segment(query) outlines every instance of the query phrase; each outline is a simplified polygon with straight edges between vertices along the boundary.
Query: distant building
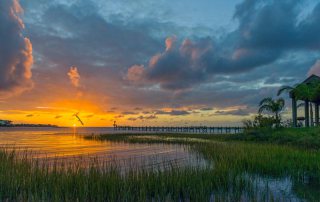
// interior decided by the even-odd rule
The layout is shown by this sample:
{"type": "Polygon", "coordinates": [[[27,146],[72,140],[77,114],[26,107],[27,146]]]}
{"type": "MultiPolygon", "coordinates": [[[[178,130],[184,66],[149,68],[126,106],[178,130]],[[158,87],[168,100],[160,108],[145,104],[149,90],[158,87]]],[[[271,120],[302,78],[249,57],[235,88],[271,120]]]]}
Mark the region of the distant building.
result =
{"type": "Polygon", "coordinates": [[[10,126],[12,123],[12,121],[8,120],[0,120],[0,126],[10,126]]]}

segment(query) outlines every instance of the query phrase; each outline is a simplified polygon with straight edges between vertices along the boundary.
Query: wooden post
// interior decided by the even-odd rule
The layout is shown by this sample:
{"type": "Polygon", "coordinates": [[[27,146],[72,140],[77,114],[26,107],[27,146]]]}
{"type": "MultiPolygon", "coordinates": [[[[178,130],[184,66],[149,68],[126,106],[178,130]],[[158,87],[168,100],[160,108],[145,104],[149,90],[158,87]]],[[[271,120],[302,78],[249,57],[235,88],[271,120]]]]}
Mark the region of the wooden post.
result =
{"type": "Polygon", "coordinates": [[[297,127],[297,102],[295,98],[293,96],[292,101],[292,115],[293,127],[297,127]]]}
{"type": "Polygon", "coordinates": [[[305,127],[309,127],[310,126],[309,121],[309,101],[305,101],[305,127]]]}
{"type": "Polygon", "coordinates": [[[315,103],[315,120],[316,126],[319,126],[319,103],[315,103]]]}

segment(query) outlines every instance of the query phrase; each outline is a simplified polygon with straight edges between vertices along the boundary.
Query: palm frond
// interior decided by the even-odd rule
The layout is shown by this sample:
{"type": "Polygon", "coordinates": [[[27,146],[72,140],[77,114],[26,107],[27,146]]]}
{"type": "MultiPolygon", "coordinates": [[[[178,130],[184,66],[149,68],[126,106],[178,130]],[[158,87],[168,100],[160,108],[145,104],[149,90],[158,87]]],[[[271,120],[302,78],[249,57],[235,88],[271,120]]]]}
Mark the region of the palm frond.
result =
{"type": "Polygon", "coordinates": [[[273,101],[271,97],[266,97],[268,98],[264,98],[264,99],[260,101],[259,106],[261,106],[265,104],[271,105],[273,101]]]}
{"type": "Polygon", "coordinates": [[[281,95],[283,92],[288,92],[294,89],[294,87],[288,86],[284,86],[280,87],[280,88],[277,93],[277,96],[281,95]]]}
{"type": "Polygon", "coordinates": [[[273,110],[271,106],[266,104],[261,106],[260,107],[258,111],[259,115],[260,114],[265,111],[272,112],[273,110]]]}

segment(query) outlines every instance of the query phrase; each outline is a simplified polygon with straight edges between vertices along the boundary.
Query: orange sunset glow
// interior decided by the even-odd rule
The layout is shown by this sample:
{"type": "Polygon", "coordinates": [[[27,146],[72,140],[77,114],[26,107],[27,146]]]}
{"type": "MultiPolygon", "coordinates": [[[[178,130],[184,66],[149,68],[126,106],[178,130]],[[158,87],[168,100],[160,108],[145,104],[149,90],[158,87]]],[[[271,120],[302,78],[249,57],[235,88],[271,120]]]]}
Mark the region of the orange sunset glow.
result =
{"type": "Polygon", "coordinates": [[[269,202],[273,201],[298,202],[320,201],[320,0],[113,0],[0,0],[0,201],[90,201],[95,202],[200,201],[269,202]]]}
{"type": "MultiPolygon", "coordinates": [[[[277,41],[284,41],[277,47],[269,47],[269,40],[267,33],[259,35],[257,30],[263,30],[259,12],[246,21],[241,9],[235,13],[232,8],[238,8],[235,3],[223,3],[223,14],[214,14],[201,4],[192,3],[186,8],[193,17],[189,18],[183,11],[172,9],[177,7],[161,2],[155,3],[162,8],[173,7],[164,11],[172,15],[163,15],[149,7],[151,13],[156,13],[154,20],[146,11],[134,6],[125,11],[117,7],[110,9],[107,2],[99,4],[98,10],[94,1],[90,3],[91,13],[80,2],[67,3],[63,0],[50,4],[47,9],[35,1],[19,0],[10,0],[3,8],[2,24],[10,27],[7,31],[1,30],[3,44],[0,49],[0,74],[0,120],[12,120],[15,124],[48,124],[71,127],[75,124],[80,127],[101,126],[113,126],[114,122],[123,125],[175,125],[179,126],[192,125],[229,125],[240,126],[243,120],[253,117],[261,97],[268,97],[282,85],[294,84],[302,80],[307,75],[319,73],[319,59],[316,54],[310,54],[303,60],[297,60],[303,56],[309,47],[318,47],[307,41],[296,48],[302,51],[298,54],[292,51],[289,45],[296,41],[279,35],[277,41]],[[290,71],[287,66],[294,66],[297,71],[290,71]],[[74,116],[77,112],[84,125],[74,116]],[[190,9],[198,6],[200,12],[190,9]],[[113,19],[117,14],[120,19],[113,19]],[[220,32],[213,30],[225,30],[220,32]]],[[[301,17],[311,15],[315,4],[310,3],[301,17]]],[[[293,24],[288,17],[289,24],[284,18],[275,28],[293,24]]],[[[282,116],[289,118],[291,113],[289,109],[282,111],[282,116]]],[[[302,35],[296,30],[291,38],[302,35]]],[[[294,28],[310,32],[302,26],[294,28]]],[[[312,26],[313,20],[304,19],[312,26]]]]}

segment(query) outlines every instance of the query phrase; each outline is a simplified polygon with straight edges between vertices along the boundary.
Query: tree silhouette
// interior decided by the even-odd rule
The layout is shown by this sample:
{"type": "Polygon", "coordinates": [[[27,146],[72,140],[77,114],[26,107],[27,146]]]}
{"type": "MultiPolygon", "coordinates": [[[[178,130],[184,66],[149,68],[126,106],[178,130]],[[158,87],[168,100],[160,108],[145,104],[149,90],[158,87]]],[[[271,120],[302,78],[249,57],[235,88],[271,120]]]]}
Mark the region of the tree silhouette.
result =
{"type": "Polygon", "coordinates": [[[259,114],[260,114],[266,111],[267,112],[273,113],[275,115],[275,119],[276,127],[279,127],[280,125],[281,118],[280,113],[283,111],[285,103],[284,99],[280,98],[276,100],[275,100],[270,97],[262,99],[259,105],[259,111],[258,109],[259,114]]]}

